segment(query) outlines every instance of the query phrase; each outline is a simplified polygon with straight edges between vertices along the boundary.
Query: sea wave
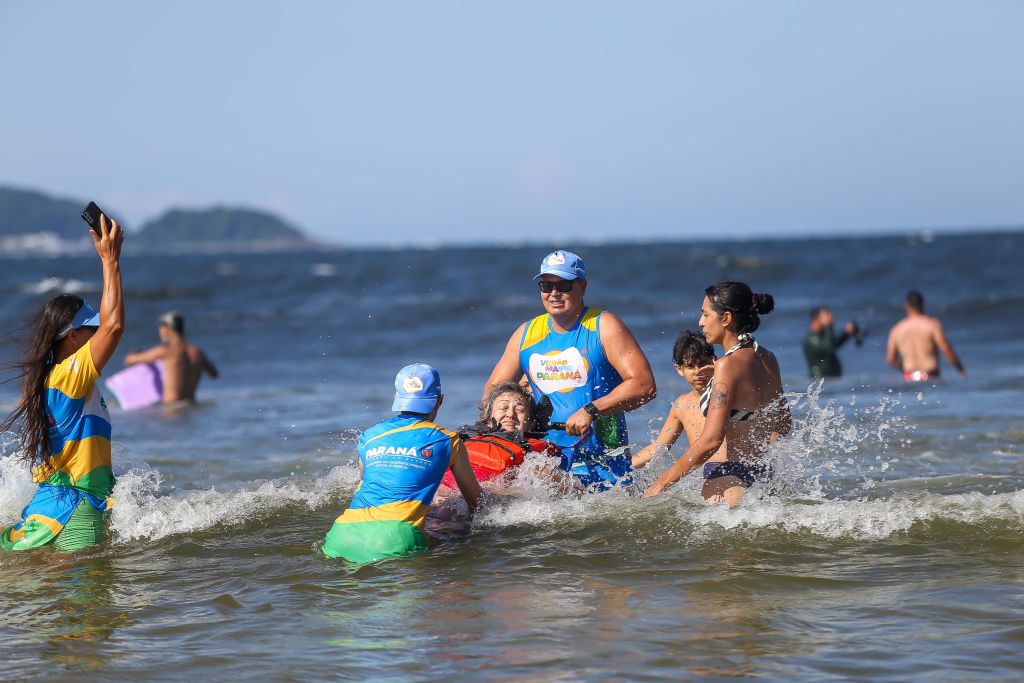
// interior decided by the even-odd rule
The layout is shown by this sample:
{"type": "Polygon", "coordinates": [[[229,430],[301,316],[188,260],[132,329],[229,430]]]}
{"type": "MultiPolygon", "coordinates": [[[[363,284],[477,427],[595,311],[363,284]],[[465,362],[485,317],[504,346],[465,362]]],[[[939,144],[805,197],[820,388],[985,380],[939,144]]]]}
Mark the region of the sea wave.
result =
{"type": "Polygon", "coordinates": [[[323,506],[353,488],[358,479],[357,471],[350,467],[336,467],[322,477],[312,481],[291,479],[270,481],[250,482],[228,491],[211,489],[162,493],[160,472],[153,469],[133,469],[119,476],[114,492],[116,502],[111,517],[112,542],[116,545],[140,540],[155,541],[170,536],[200,532],[218,526],[234,526],[252,522],[266,517],[282,508],[298,504],[310,510],[323,506]]]}

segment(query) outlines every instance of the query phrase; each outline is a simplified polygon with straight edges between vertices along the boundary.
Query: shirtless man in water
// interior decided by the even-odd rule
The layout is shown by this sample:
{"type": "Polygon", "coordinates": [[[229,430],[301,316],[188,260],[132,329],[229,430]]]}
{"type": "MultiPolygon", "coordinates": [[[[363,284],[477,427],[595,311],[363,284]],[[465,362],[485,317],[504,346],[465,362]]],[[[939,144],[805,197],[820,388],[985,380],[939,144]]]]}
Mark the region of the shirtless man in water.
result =
{"type": "Polygon", "coordinates": [[[204,372],[216,379],[219,373],[200,348],[188,342],[184,335],[184,318],[179,311],[171,311],[160,317],[158,323],[158,332],[162,343],[148,350],[128,354],[125,359],[125,365],[163,361],[164,367],[163,402],[166,405],[182,402],[194,402],[197,387],[204,372]]]}
{"type": "Polygon", "coordinates": [[[961,377],[965,377],[965,370],[957,354],[946,337],[941,323],[938,319],[924,314],[924,304],[923,295],[917,291],[910,291],[907,295],[905,305],[906,317],[895,325],[890,332],[887,345],[886,360],[889,364],[903,372],[904,379],[908,381],[925,381],[939,377],[939,362],[938,351],[941,351],[951,365],[957,369],[961,377]]]}

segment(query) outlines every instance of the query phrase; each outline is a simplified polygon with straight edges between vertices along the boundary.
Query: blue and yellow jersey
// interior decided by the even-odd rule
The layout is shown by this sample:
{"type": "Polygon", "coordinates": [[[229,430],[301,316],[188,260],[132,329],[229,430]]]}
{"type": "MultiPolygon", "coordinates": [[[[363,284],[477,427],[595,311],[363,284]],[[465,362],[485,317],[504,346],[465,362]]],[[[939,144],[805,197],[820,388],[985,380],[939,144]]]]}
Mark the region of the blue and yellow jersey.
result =
{"type": "MultiPolygon", "coordinates": [[[[520,363],[523,373],[527,375],[535,397],[539,400],[544,394],[550,398],[553,408],[551,422],[564,422],[584,405],[609,393],[622,382],[622,378],[606,358],[600,338],[600,323],[602,308],[586,308],[572,329],[562,333],[555,332],[551,326],[550,315],[546,313],[535,318],[526,325],[520,345],[520,363]]],[[[584,454],[596,455],[628,443],[624,414],[598,417],[593,435],[580,452],[584,454]]],[[[571,445],[578,439],[559,431],[550,431],[547,438],[561,446],[571,445]]]]}
{"type": "Polygon", "coordinates": [[[100,375],[92,359],[91,342],[87,342],[81,349],[54,367],[47,378],[47,410],[51,423],[49,438],[51,454],[33,469],[33,480],[41,485],[23,511],[21,522],[0,532],[0,549],[11,551],[27,550],[49,544],[62,530],[79,504],[84,500],[100,512],[108,510],[114,500],[110,496],[115,482],[111,465],[111,425],[107,408],[96,382],[100,375]]]}
{"type": "Polygon", "coordinates": [[[33,481],[55,486],[71,486],[103,499],[111,495],[115,481],[111,464],[111,424],[107,406],[96,382],[101,377],[91,357],[91,340],[75,353],[54,367],[47,379],[47,411],[51,421],[49,436],[51,455],[33,470],[33,481]]]}
{"type": "Polygon", "coordinates": [[[363,432],[358,444],[358,453],[363,469],[362,482],[347,510],[335,521],[339,524],[384,521],[408,523],[422,530],[427,510],[455,454],[459,452],[461,445],[458,435],[412,414],[401,413],[363,432]]]}

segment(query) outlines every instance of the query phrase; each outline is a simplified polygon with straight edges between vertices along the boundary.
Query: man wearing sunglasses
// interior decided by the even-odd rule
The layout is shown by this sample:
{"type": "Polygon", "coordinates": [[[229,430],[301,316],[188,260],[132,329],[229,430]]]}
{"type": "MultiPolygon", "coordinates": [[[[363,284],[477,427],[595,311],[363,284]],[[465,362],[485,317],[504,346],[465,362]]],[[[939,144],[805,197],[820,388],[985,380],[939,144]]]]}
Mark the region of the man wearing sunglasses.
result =
{"type": "Polygon", "coordinates": [[[499,383],[519,380],[525,375],[538,402],[546,396],[552,401],[552,423],[565,423],[564,430],[552,429],[546,437],[569,452],[562,462],[563,468],[573,473],[584,486],[613,483],[631,468],[628,452],[609,459],[602,457],[606,452],[626,445],[628,441],[624,414],[652,400],[656,394],[655,381],[648,360],[626,325],[612,313],[584,305],[587,284],[585,265],[579,255],[561,249],[546,256],[536,277],[545,313],[521,325],[512,336],[484,388],[484,396],[499,383]]]}

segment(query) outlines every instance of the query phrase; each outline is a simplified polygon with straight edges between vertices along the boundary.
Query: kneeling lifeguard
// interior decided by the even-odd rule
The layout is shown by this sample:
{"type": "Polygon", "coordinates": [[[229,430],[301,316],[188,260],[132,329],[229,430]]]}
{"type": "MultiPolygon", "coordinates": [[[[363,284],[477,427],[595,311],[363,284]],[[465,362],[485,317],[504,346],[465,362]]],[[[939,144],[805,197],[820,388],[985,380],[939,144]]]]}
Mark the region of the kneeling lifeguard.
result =
{"type": "Polygon", "coordinates": [[[366,430],[358,441],[358,454],[362,480],[351,503],[328,531],[322,551],[329,557],[339,557],[352,562],[366,562],[415,554],[429,549],[429,539],[424,528],[428,508],[447,470],[451,469],[456,483],[471,512],[479,505],[481,489],[468,460],[465,447],[457,434],[433,423],[443,400],[439,372],[428,365],[416,364],[403,368],[395,378],[396,393],[392,409],[399,414],[366,430]]]}

